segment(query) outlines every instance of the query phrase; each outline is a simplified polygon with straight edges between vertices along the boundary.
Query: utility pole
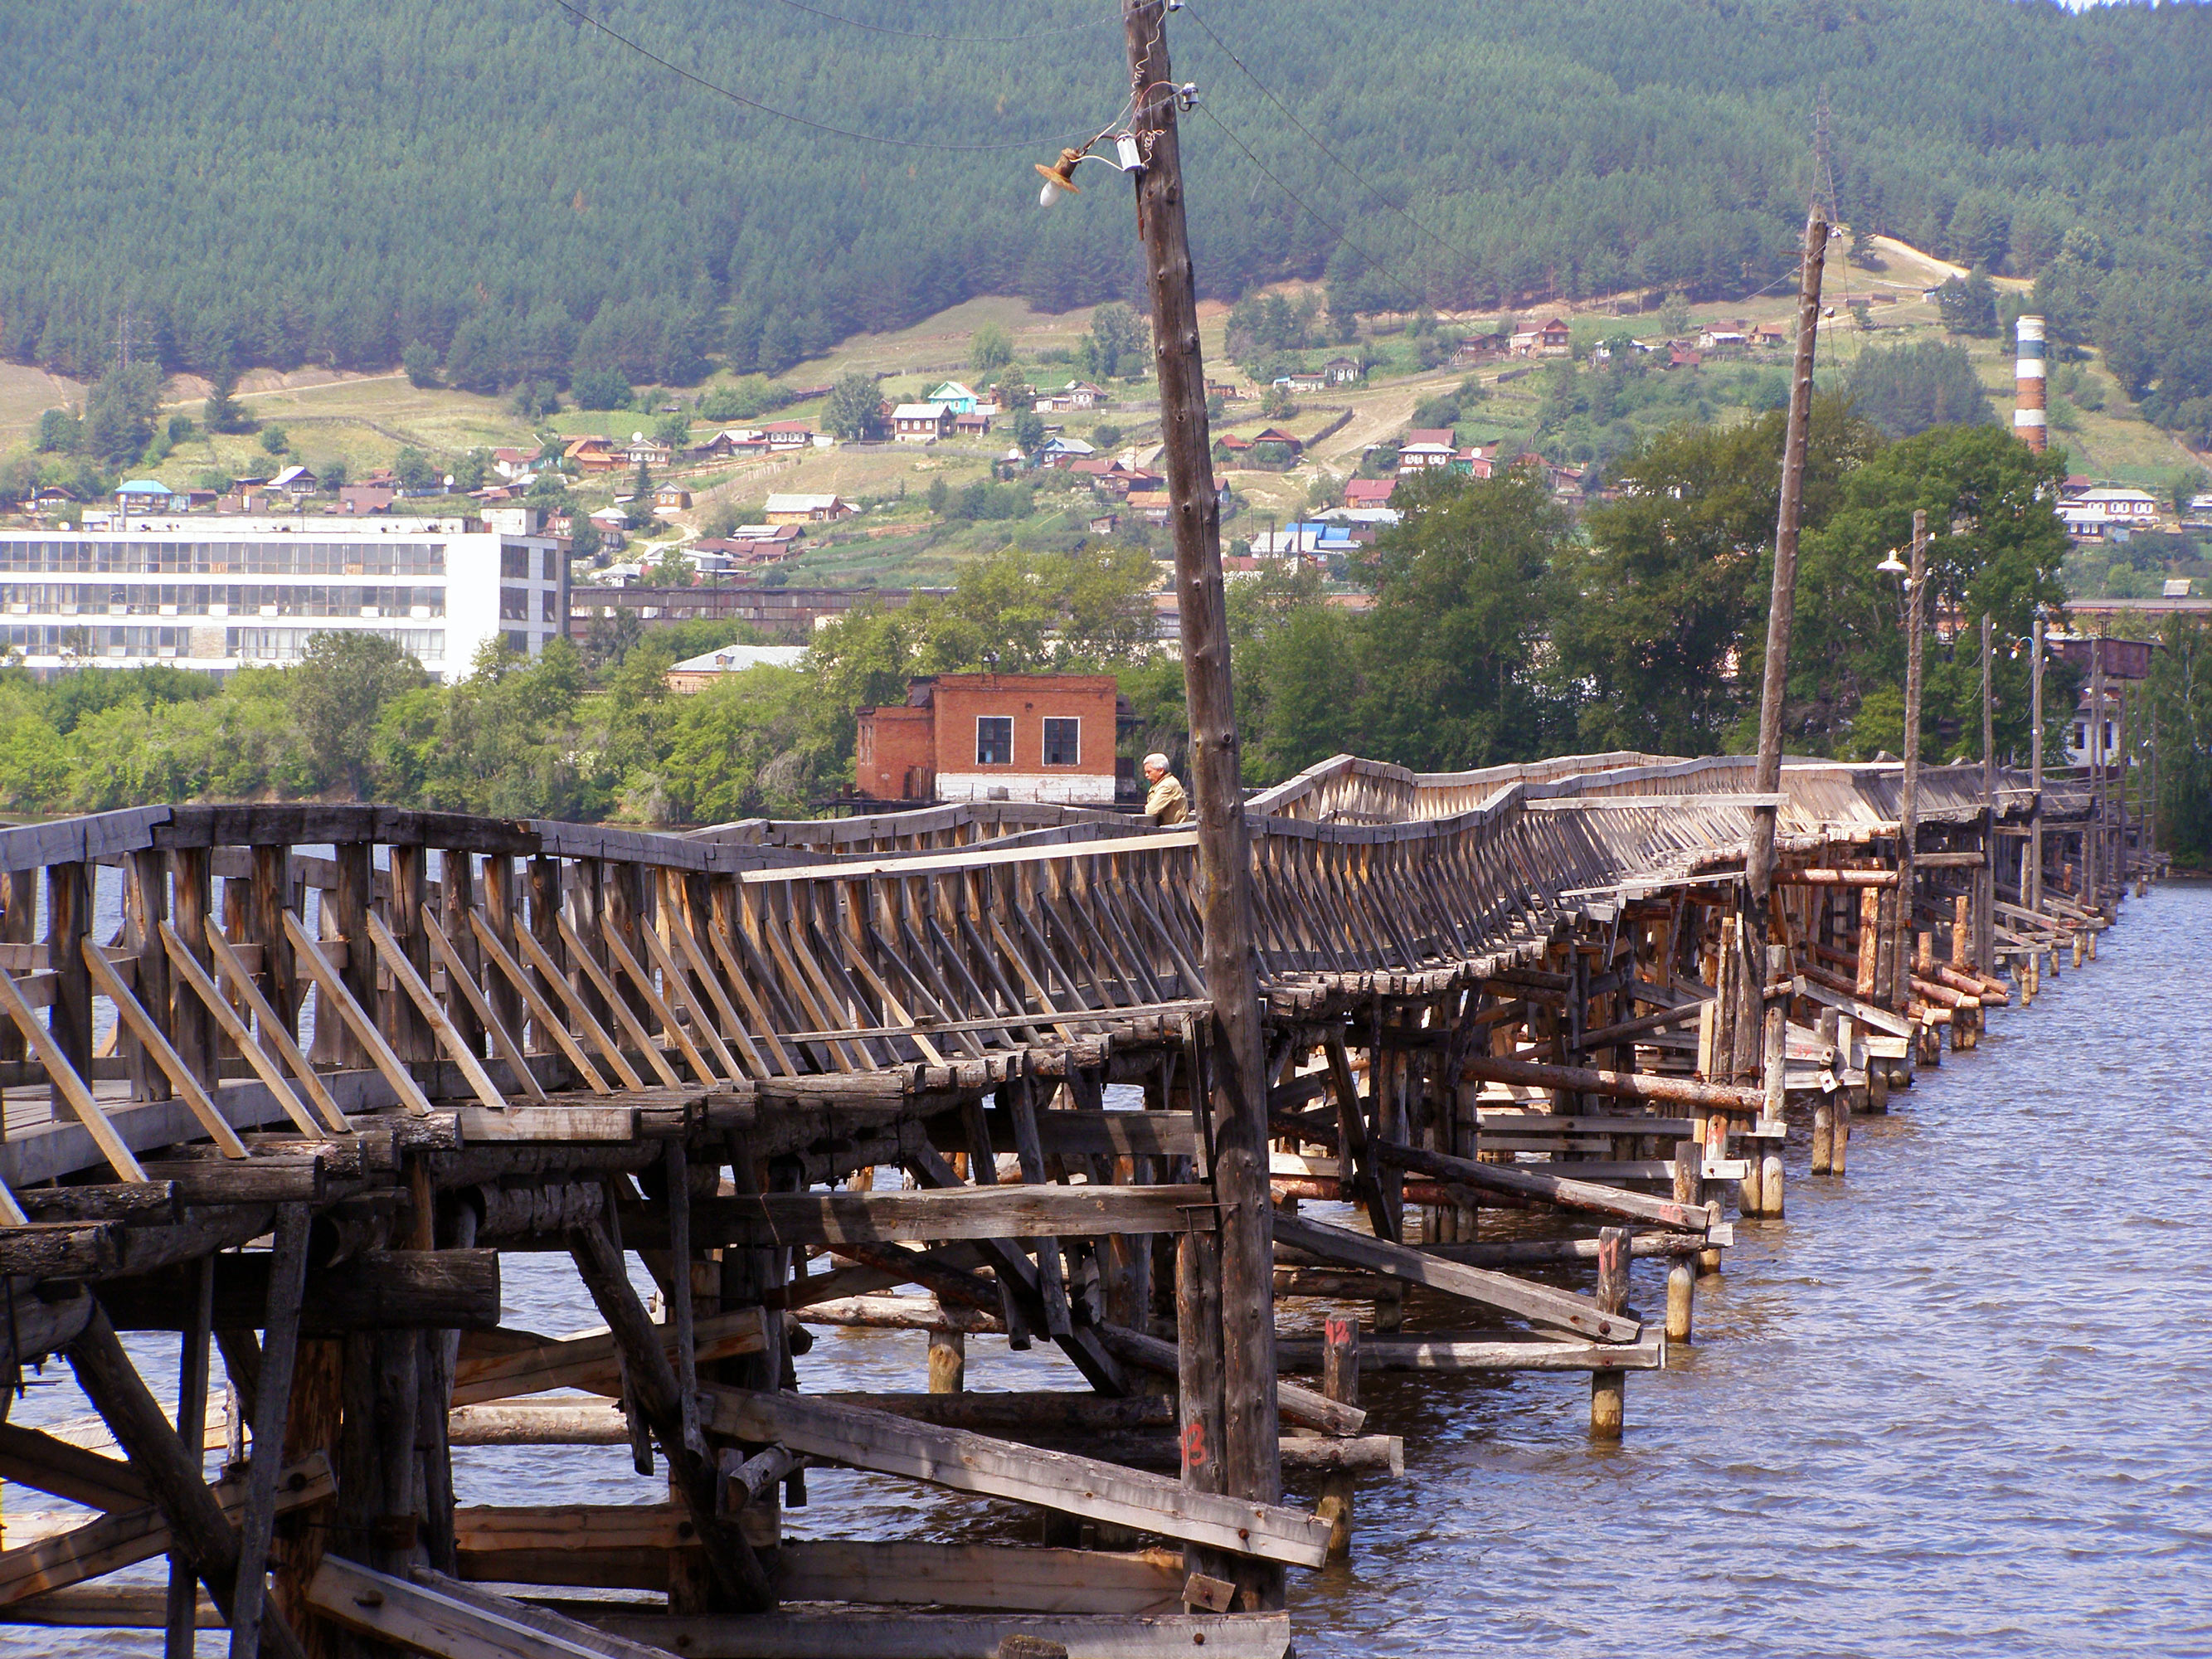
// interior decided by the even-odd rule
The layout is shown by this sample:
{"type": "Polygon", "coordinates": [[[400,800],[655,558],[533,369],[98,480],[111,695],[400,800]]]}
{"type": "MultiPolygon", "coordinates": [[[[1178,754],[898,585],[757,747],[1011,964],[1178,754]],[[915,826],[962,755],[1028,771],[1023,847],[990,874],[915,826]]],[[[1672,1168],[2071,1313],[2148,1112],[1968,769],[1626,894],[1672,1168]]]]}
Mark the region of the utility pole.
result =
{"type": "MultiPolygon", "coordinates": [[[[1171,512],[1197,830],[1203,969],[1212,1007],[1211,1164],[1218,1212],[1220,1436],[1212,1471],[1186,1468],[1186,1474],[1240,1498],[1272,1504],[1281,1493],[1273,1283],[1273,1252],[1263,1049],[1252,924],[1254,901],[1224,611],[1219,529],[1177,133],[1176,91],[1164,33],[1167,0],[1122,0],[1139,158],[1134,192],[1152,302],[1153,339],[1171,512]]],[[[1231,1557],[1246,1609],[1273,1609],[1285,1604],[1281,1567],[1231,1557]]]]}
{"type": "Polygon", "coordinates": [[[2087,757],[2092,769],[2090,796],[2091,811],[2088,830],[2084,838],[2082,896],[2087,907],[2094,910],[2100,907],[2103,875],[2105,811],[2105,696],[2101,637],[2092,635],[2090,640],[2092,660],[2087,757]]]}
{"type": "Polygon", "coordinates": [[[2030,830],[2030,855],[2023,886],[2023,904],[2031,911],[2040,915],[2044,863],[2043,811],[2045,719],[2044,695],[2045,619],[2039,608],[2033,624],[2031,769],[2031,785],[2033,799],[2030,830]]]}
{"type": "MultiPolygon", "coordinates": [[[[1778,793],[1784,708],[1792,629],[1802,493],[1823,270],[1829,228],[1821,213],[1809,216],[1803,240],[1795,357],[1788,413],[1763,678],[1754,791],[1764,795],[1778,793]]],[[[1761,962],[1771,928],[1771,902],[1778,808],[1763,805],[1755,810],[1746,868],[1757,937],[1752,947],[1753,961],[1761,962]]]]}
{"type": "Polygon", "coordinates": [[[1993,650],[1992,617],[1986,611],[1981,620],[1983,786],[1986,814],[1982,869],[1973,884],[1976,894],[1974,954],[1976,969],[1985,975],[1994,972],[1994,935],[1992,911],[1997,847],[1997,794],[1994,745],[1993,650]]]}
{"type": "Polygon", "coordinates": [[[1910,986],[1915,933],[1915,854],[1917,848],[1917,791],[1919,764],[1928,516],[1923,509],[1914,510],[1906,597],[1908,654],[1905,704],[1904,746],[1898,854],[1898,900],[1895,954],[1894,1007],[1902,1013],[1911,1005],[1910,986]]]}

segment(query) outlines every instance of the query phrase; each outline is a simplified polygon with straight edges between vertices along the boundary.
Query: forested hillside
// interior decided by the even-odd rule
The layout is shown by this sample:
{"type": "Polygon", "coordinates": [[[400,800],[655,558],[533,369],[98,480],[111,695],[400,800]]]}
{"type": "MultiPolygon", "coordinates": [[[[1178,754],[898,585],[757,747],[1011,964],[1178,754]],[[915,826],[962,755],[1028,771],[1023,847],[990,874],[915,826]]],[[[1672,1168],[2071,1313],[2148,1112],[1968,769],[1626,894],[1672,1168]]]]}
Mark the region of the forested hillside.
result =
{"type": "MultiPolygon", "coordinates": [[[[1127,89],[1113,1],[592,0],[579,8],[696,76],[868,143],[742,107],[627,49],[552,0],[323,0],[307,9],[269,0],[14,0],[0,79],[0,356],[85,376],[113,357],[120,316],[172,371],[320,362],[356,368],[413,362],[477,391],[612,367],[636,379],[685,384],[717,362],[775,372],[853,331],[902,325],[976,293],[1017,293],[1053,309],[1131,294],[1134,250],[1127,193],[1105,167],[1084,169],[1085,195],[1042,214],[1029,163],[1110,123],[1127,89]]],[[[1812,176],[1808,143],[1819,88],[1827,88],[1842,216],[1964,262],[2027,276],[2063,264],[2048,295],[2063,328],[2098,342],[2172,425],[2212,392],[2212,13],[2199,4],[2066,10],[2012,0],[1522,0],[1373,8],[1297,0],[1195,0],[1171,21],[1177,72],[1202,88],[1186,143],[1200,284],[1222,299],[1280,276],[1330,276],[1334,311],[1412,304],[1494,307],[1642,285],[1715,298],[1763,287],[1785,269],[1812,176]]]]}

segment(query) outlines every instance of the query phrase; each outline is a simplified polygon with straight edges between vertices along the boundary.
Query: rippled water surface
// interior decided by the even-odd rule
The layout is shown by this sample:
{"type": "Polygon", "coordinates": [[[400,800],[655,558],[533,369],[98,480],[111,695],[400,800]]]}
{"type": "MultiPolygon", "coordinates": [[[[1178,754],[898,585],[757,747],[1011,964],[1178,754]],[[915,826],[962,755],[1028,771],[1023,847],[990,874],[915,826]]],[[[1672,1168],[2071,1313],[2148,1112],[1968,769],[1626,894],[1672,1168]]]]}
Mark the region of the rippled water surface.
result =
{"type": "MultiPolygon", "coordinates": [[[[1400,1656],[1525,1648],[1566,1656],[1698,1652],[1708,1656],[2212,1655],[2211,1198],[2204,1063],[2212,1054],[2212,888],[2172,886],[2130,902],[2096,963],[2045,988],[2034,1009],[1996,1015],[1981,1048],[1923,1075],[1888,1117],[1856,1121],[1845,1182],[1806,1176],[1802,1126],[1793,1141],[1787,1221],[1740,1224],[1723,1277],[1700,1284],[1698,1341],[1666,1373],[1631,1375],[1626,1442],[1608,1450],[1587,1443],[1585,1379],[1370,1377],[1364,1403],[1407,1443],[1407,1477],[1361,1486],[1352,1564],[1291,1581],[1301,1656],[1400,1656]]],[[[816,1471],[811,1506],[787,1516],[793,1535],[1018,1537],[1032,1526],[1006,1507],[944,1498],[875,1477],[816,1471]]],[[[657,1498],[617,1448],[457,1453],[464,1502],[644,1502],[657,1498]]],[[[800,1366],[806,1389],[921,1389],[924,1339],[908,1333],[827,1332],[800,1366]]],[[[595,1322],[562,1259],[509,1259],[508,1321],[551,1331],[595,1322]]],[[[1073,1373],[1050,1356],[970,1339],[971,1387],[1071,1387],[1073,1373]]],[[[153,1638],[0,1632],[0,1653],[157,1653],[153,1638]]],[[[15,1420],[47,1420],[85,1409],[69,1385],[34,1390],[15,1420]]],[[[1634,1303],[1655,1315],[1664,1301],[1656,1263],[1637,1264],[1634,1303]]],[[[173,1376],[173,1344],[133,1340],[154,1375],[173,1376]]]]}

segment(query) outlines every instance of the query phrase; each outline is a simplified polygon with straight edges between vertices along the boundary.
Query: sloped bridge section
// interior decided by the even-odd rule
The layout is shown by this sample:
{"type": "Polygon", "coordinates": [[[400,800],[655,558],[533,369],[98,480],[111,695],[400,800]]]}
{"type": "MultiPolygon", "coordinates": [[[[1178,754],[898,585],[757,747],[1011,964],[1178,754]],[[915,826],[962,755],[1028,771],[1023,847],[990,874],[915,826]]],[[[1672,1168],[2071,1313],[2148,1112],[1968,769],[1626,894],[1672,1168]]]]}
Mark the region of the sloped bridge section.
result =
{"type": "Polygon", "coordinates": [[[1346,1547],[1354,1478],[1387,1478],[1404,1453],[1357,1405],[1363,1369],[1575,1370],[1590,1376],[1592,1432],[1620,1433],[1623,1378],[1691,1337],[1696,1264],[1717,1262],[1739,1217],[1780,1214],[1786,1114],[1814,1115],[1814,1174],[1843,1173],[1849,1126],[2069,951],[2088,954],[2118,896],[2078,873],[2116,866],[2089,792],[1923,773],[1909,880],[1900,880],[1897,769],[1792,764],[1778,797],[1753,795],[1748,762],[1609,755],[1438,777],[1340,757],[1248,803],[1274,1152],[1276,1292],[1371,1309],[1274,1343],[1284,1466],[1326,1482],[1319,1513],[1224,1494],[1211,1472],[1227,1320],[1212,1280],[1210,1024],[1199,933],[1195,836],[1096,811],[987,804],[817,823],[746,822],[681,836],[340,806],[153,807],[0,831],[0,1364],[65,1358],[94,1413],[70,1432],[0,1424],[0,1620],[123,1625],[228,1624],[243,1648],[289,1652],[342,1630],[396,1651],[897,1653],[995,1651],[1040,1641],[1075,1651],[1284,1650],[1269,1575],[1346,1547]],[[780,1520],[811,1462],[868,1469],[1042,1509],[1055,1543],[787,1543],[780,1520]],[[454,1490],[451,1444],[629,1443],[666,1502],[528,1510],[472,1504],[454,1490]],[[810,1374],[813,1331],[854,1325],[928,1333],[928,1393],[825,1395],[810,1374]],[[502,1327],[499,1262],[516,1251],[564,1255],[598,1327],[565,1334],[502,1327]],[[976,1334],[1060,1350],[1073,1389],[967,1394],[964,1344],[976,1334]],[[1784,866],[1768,939],[1752,938],[1741,869],[1755,811],[1779,812],[1784,866]],[[156,1402],[117,1333],[182,1332],[183,1395],[156,1402]],[[1626,1310],[1630,1261],[1670,1264],[1664,1329],[1626,1310]],[[933,1623],[772,1612],[781,1601],[938,1606],[933,1623]],[[97,1581],[161,1554],[173,1567],[168,1597],[97,1581]],[[1595,1271],[1587,1291],[1516,1276],[1538,1261],[1595,1271]],[[477,1585],[557,1588],[559,1614],[477,1585]],[[1486,1211],[1525,1212],[1512,1242],[1482,1237],[1486,1211]],[[654,1311],[631,1288],[626,1250],[658,1281],[654,1311]],[[587,1600],[647,1589],[665,1605],[587,1600]]]}

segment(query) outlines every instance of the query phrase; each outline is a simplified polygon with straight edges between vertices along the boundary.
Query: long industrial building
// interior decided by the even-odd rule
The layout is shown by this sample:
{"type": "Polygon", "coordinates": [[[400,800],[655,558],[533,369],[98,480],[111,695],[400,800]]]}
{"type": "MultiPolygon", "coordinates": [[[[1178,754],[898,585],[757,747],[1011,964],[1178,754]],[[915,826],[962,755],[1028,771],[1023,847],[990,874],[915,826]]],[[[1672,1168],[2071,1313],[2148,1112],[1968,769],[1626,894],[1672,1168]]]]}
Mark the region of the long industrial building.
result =
{"type": "Polygon", "coordinates": [[[391,638],[441,678],[463,678],[481,647],[494,640],[532,656],[568,626],[568,561],[556,537],[489,526],[471,518],[360,520],[177,516],[134,522],[121,529],[0,531],[0,645],[34,672],[92,665],[137,666],[154,662],[218,672],[298,660],[318,632],[367,632],[391,638]]]}

